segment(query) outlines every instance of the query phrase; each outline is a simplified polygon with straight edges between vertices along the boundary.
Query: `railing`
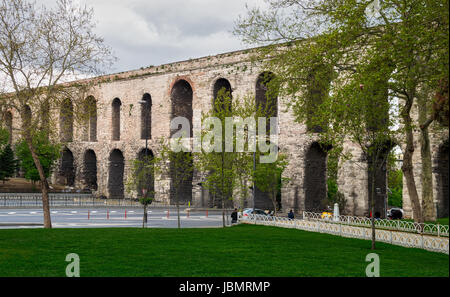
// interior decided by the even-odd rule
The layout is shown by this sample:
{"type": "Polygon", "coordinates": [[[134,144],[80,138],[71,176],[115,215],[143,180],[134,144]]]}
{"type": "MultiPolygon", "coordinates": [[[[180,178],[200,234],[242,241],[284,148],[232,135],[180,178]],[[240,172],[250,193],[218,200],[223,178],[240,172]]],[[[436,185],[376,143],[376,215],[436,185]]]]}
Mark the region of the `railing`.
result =
{"type": "MultiPolygon", "coordinates": [[[[325,233],[336,235],[344,237],[355,238],[370,240],[372,235],[371,229],[364,226],[355,226],[328,220],[317,219],[313,220],[303,219],[291,219],[279,217],[275,217],[264,215],[249,215],[247,216],[239,216],[239,221],[245,223],[272,226],[287,228],[293,228],[307,231],[325,233]]],[[[392,230],[377,229],[375,234],[376,236],[376,241],[409,247],[418,248],[449,254],[449,237],[440,237],[421,234],[402,232],[392,230]]]]}
{"type": "MultiPolygon", "coordinates": [[[[134,199],[100,199],[95,197],[91,194],[77,193],[49,193],[49,201],[50,207],[103,207],[105,206],[112,207],[116,206],[139,207],[143,206],[139,202],[134,199]]],[[[39,193],[0,193],[0,208],[13,208],[18,207],[23,208],[42,207],[42,195],[39,193]]]]}
{"type": "MultiPolygon", "coordinates": [[[[447,225],[423,223],[418,223],[409,221],[399,220],[375,219],[375,228],[380,229],[400,231],[413,233],[449,237],[449,226],[447,225]]],[[[323,221],[355,226],[371,227],[372,223],[372,218],[351,216],[323,217],[322,213],[303,212],[303,219],[313,221],[323,221]]]]}

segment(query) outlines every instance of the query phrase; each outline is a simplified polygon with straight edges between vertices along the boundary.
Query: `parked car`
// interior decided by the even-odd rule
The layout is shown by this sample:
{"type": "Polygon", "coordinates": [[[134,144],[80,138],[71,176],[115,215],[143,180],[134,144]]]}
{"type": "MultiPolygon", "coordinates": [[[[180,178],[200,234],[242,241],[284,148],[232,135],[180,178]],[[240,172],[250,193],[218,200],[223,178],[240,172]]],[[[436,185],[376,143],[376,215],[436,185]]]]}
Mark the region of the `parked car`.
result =
{"type": "Polygon", "coordinates": [[[247,208],[243,210],[242,216],[244,216],[244,217],[249,215],[250,214],[266,215],[268,216],[270,215],[265,212],[266,211],[259,209],[247,208]]]}
{"type": "Polygon", "coordinates": [[[388,214],[387,214],[389,219],[402,219],[404,214],[402,209],[400,208],[392,208],[388,210],[388,214]]]}

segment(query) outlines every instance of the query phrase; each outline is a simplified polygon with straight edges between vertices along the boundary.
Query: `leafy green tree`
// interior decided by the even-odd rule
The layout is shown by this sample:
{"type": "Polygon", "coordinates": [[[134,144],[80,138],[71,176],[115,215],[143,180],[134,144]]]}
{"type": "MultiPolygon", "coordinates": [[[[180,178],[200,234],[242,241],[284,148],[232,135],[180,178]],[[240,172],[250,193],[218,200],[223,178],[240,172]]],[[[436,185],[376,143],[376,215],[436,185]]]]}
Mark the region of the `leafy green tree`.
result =
{"type": "Polygon", "coordinates": [[[177,225],[179,229],[181,228],[180,215],[180,196],[182,192],[182,188],[189,182],[194,170],[194,162],[193,155],[183,141],[182,137],[178,138],[174,137],[169,140],[162,138],[160,138],[158,146],[159,158],[159,162],[153,166],[158,169],[159,172],[166,172],[170,173],[171,179],[171,190],[173,190],[177,211],[177,225]]]}
{"type": "MultiPolygon", "coordinates": [[[[36,168],[34,174],[30,164],[29,177],[35,180],[38,173],[41,186],[44,221],[44,228],[51,228],[51,219],[49,201],[49,185],[47,180],[48,164],[42,164],[34,146],[35,139],[41,131],[45,131],[50,139],[53,139],[51,132],[55,131],[51,110],[59,110],[62,102],[68,98],[72,100],[82,101],[83,93],[90,83],[86,82],[66,84],[67,81],[85,77],[94,74],[100,74],[104,68],[110,66],[113,61],[110,48],[104,45],[103,40],[94,33],[93,10],[85,6],[81,6],[73,0],[57,0],[51,8],[26,0],[0,0],[0,69],[2,75],[2,86],[11,91],[0,93],[0,101],[2,105],[20,115],[22,126],[16,130],[26,142],[36,168]]],[[[86,108],[78,112],[86,115],[86,108]]]]}
{"type": "MultiPolygon", "coordinates": [[[[41,131],[36,133],[32,143],[33,147],[42,167],[45,178],[49,177],[56,162],[60,156],[60,152],[61,148],[59,144],[53,144],[49,139],[46,133],[41,131]]],[[[25,178],[29,180],[36,181],[40,181],[40,174],[35,164],[34,159],[28,145],[26,141],[22,139],[16,146],[16,154],[18,158],[20,166],[23,170],[25,174],[25,178]]]]}
{"type": "Polygon", "coordinates": [[[272,202],[274,210],[274,215],[276,215],[278,208],[278,198],[280,194],[282,186],[286,184],[290,180],[287,178],[282,176],[282,175],[288,164],[287,157],[279,153],[277,159],[274,163],[258,163],[255,170],[253,179],[256,186],[259,190],[268,194],[272,202]]]}
{"type": "MultiPolygon", "coordinates": [[[[422,136],[420,138],[423,164],[428,164],[430,160],[427,130],[433,122],[440,121],[442,113],[448,110],[448,99],[440,100],[441,96],[430,96],[429,89],[443,94],[448,87],[449,56],[448,52],[449,36],[448,0],[365,1],[343,0],[344,1],[312,0],[299,1],[267,0],[270,9],[265,10],[255,8],[248,11],[248,15],[237,21],[235,33],[250,44],[267,45],[256,50],[258,57],[266,60],[265,67],[276,73],[281,87],[280,92],[291,99],[289,105],[300,122],[309,122],[310,110],[309,92],[305,92],[313,81],[319,80],[316,85],[325,86],[330,77],[320,69],[333,69],[339,76],[334,75],[328,94],[334,101],[345,91],[349,97],[359,96],[358,85],[367,86],[372,77],[376,81],[385,80],[385,86],[379,85],[380,90],[387,90],[389,97],[399,99],[389,101],[388,111],[398,109],[399,113],[394,115],[399,127],[396,138],[404,140],[402,169],[412,204],[414,220],[423,222],[422,210],[413,173],[416,165],[411,161],[414,150],[414,129],[420,127],[422,136]],[[412,113],[414,104],[419,105],[420,116],[417,120],[412,113]],[[347,82],[354,84],[351,89],[347,82]]],[[[426,217],[432,209],[432,191],[424,191],[423,198],[426,217]]],[[[422,182],[431,180],[431,166],[425,166],[422,182]]],[[[330,112],[326,115],[338,119],[338,113],[330,112]]],[[[321,124],[330,118],[322,117],[321,124]]],[[[444,126],[448,127],[448,120],[444,126]]],[[[359,116],[354,118],[359,121],[359,116]]]]}
{"type": "Polygon", "coordinates": [[[9,137],[9,132],[5,129],[0,126],[0,149],[1,149],[8,143],[9,137]]]}
{"type": "Polygon", "coordinates": [[[148,154],[144,154],[142,158],[134,160],[132,162],[131,174],[130,175],[127,182],[127,192],[132,193],[138,191],[139,201],[143,206],[144,210],[143,219],[143,229],[147,224],[147,210],[153,201],[155,197],[155,193],[154,184],[155,177],[161,170],[158,164],[162,161],[158,158],[148,154]]]}
{"type": "Polygon", "coordinates": [[[403,202],[402,196],[403,194],[403,174],[401,169],[399,169],[396,163],[398,162],[398,157],[392,150],[388,157],[387,166],[388,187],[389,191],[388,196],[388,204],[391,206],[402,208],[403,202]]]}
{"type": "Polygon", "coordinates": [[[0,150],[0,180],[4,181],[9,177],[13,177],[16,171],[17,167],[17,160],[15,159],[13,150],[12,150],[10,145],[8,143],[3,150],[0,150]]]}
{"type": "MultiPolygon", "coordinates": [[[[213,98],[213,107],[211,111],[203,115],[202,123],[205,123],[213,118],[213,122],[208,122],[209,126],[203,131],[202,140],[206,140],[208,136],[208,142],[202,142],[202,152],[196,155],[197,161],[197,167],[203,172],[207,172],[203,185],[213,196],[213,205],[217,204],[215,199],[219,198],[221,203],[222,213],[223,227],[226,226],[225,220],[226,216],[226,202],[233,199],[233,192],[236,187],[237,183],[235,172],[234,159],[236,155],[234,149],[230,153],[225,150],[226,132],[226,118],[233,118],[233,104],[230,91],[223,88],[218,91],[216,98],[213,98]]],[[[234,133],[232,138],[227,140],[231,140],[234,146],[234,133]]]]}

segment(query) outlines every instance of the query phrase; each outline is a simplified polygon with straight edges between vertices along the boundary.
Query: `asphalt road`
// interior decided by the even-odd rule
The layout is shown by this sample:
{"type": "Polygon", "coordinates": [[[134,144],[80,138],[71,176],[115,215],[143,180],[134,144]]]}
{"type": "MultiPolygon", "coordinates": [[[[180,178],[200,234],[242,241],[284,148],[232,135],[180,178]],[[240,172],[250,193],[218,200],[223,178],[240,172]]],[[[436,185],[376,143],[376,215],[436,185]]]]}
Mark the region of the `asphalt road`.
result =
{"type": "MultiPolygon", "coordinates": [[[[143,210],[135,208],[130,209],[120,208],[107,209],[105,208],[60,208],[51,209],[52,228],[92,228],[125,227],[142,227],[143,210]]],[[[0,229],[13,228],[42,228],[43,220],[43,213],[42,209],[0,209],[0,229]]],[[[184,209],[180,209],[181,228],[223,227],[222,215],[221,211],[200,211],[190,210],[189,213],[184,209]]],[[[149,209],[147,228],[177,228],[177,214],[176,209],[171,208],[167,214],[167,209],[149,209]]],[[[228,213],[228,225],[232,221],[228,213]]]]}

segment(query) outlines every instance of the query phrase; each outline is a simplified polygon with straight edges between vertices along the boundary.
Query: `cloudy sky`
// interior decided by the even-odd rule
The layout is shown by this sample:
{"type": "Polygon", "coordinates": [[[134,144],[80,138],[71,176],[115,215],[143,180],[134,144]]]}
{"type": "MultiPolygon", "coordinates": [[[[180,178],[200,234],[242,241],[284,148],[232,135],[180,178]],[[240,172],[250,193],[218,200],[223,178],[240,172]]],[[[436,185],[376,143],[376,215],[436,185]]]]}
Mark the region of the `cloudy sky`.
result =
{"type": "MultiPolygon", "coordinates": [[[[242,49],[246,47],[237,37],[232,34],[234,23],[238,16],[246,14],[245,3],[250,7],[265,5],[263,0],[77,0],[82,4],[86,4],[94,9],[95,18],[97,22],[97,33],[105,39],[105,43],[112,47],[118,60],[111,72],[117,72],[131,70],[152,65],[157,65],[232,51],[242,49]]],[[[55,0],[37,0],[41,3],[50,4],[55,0]]]]}

